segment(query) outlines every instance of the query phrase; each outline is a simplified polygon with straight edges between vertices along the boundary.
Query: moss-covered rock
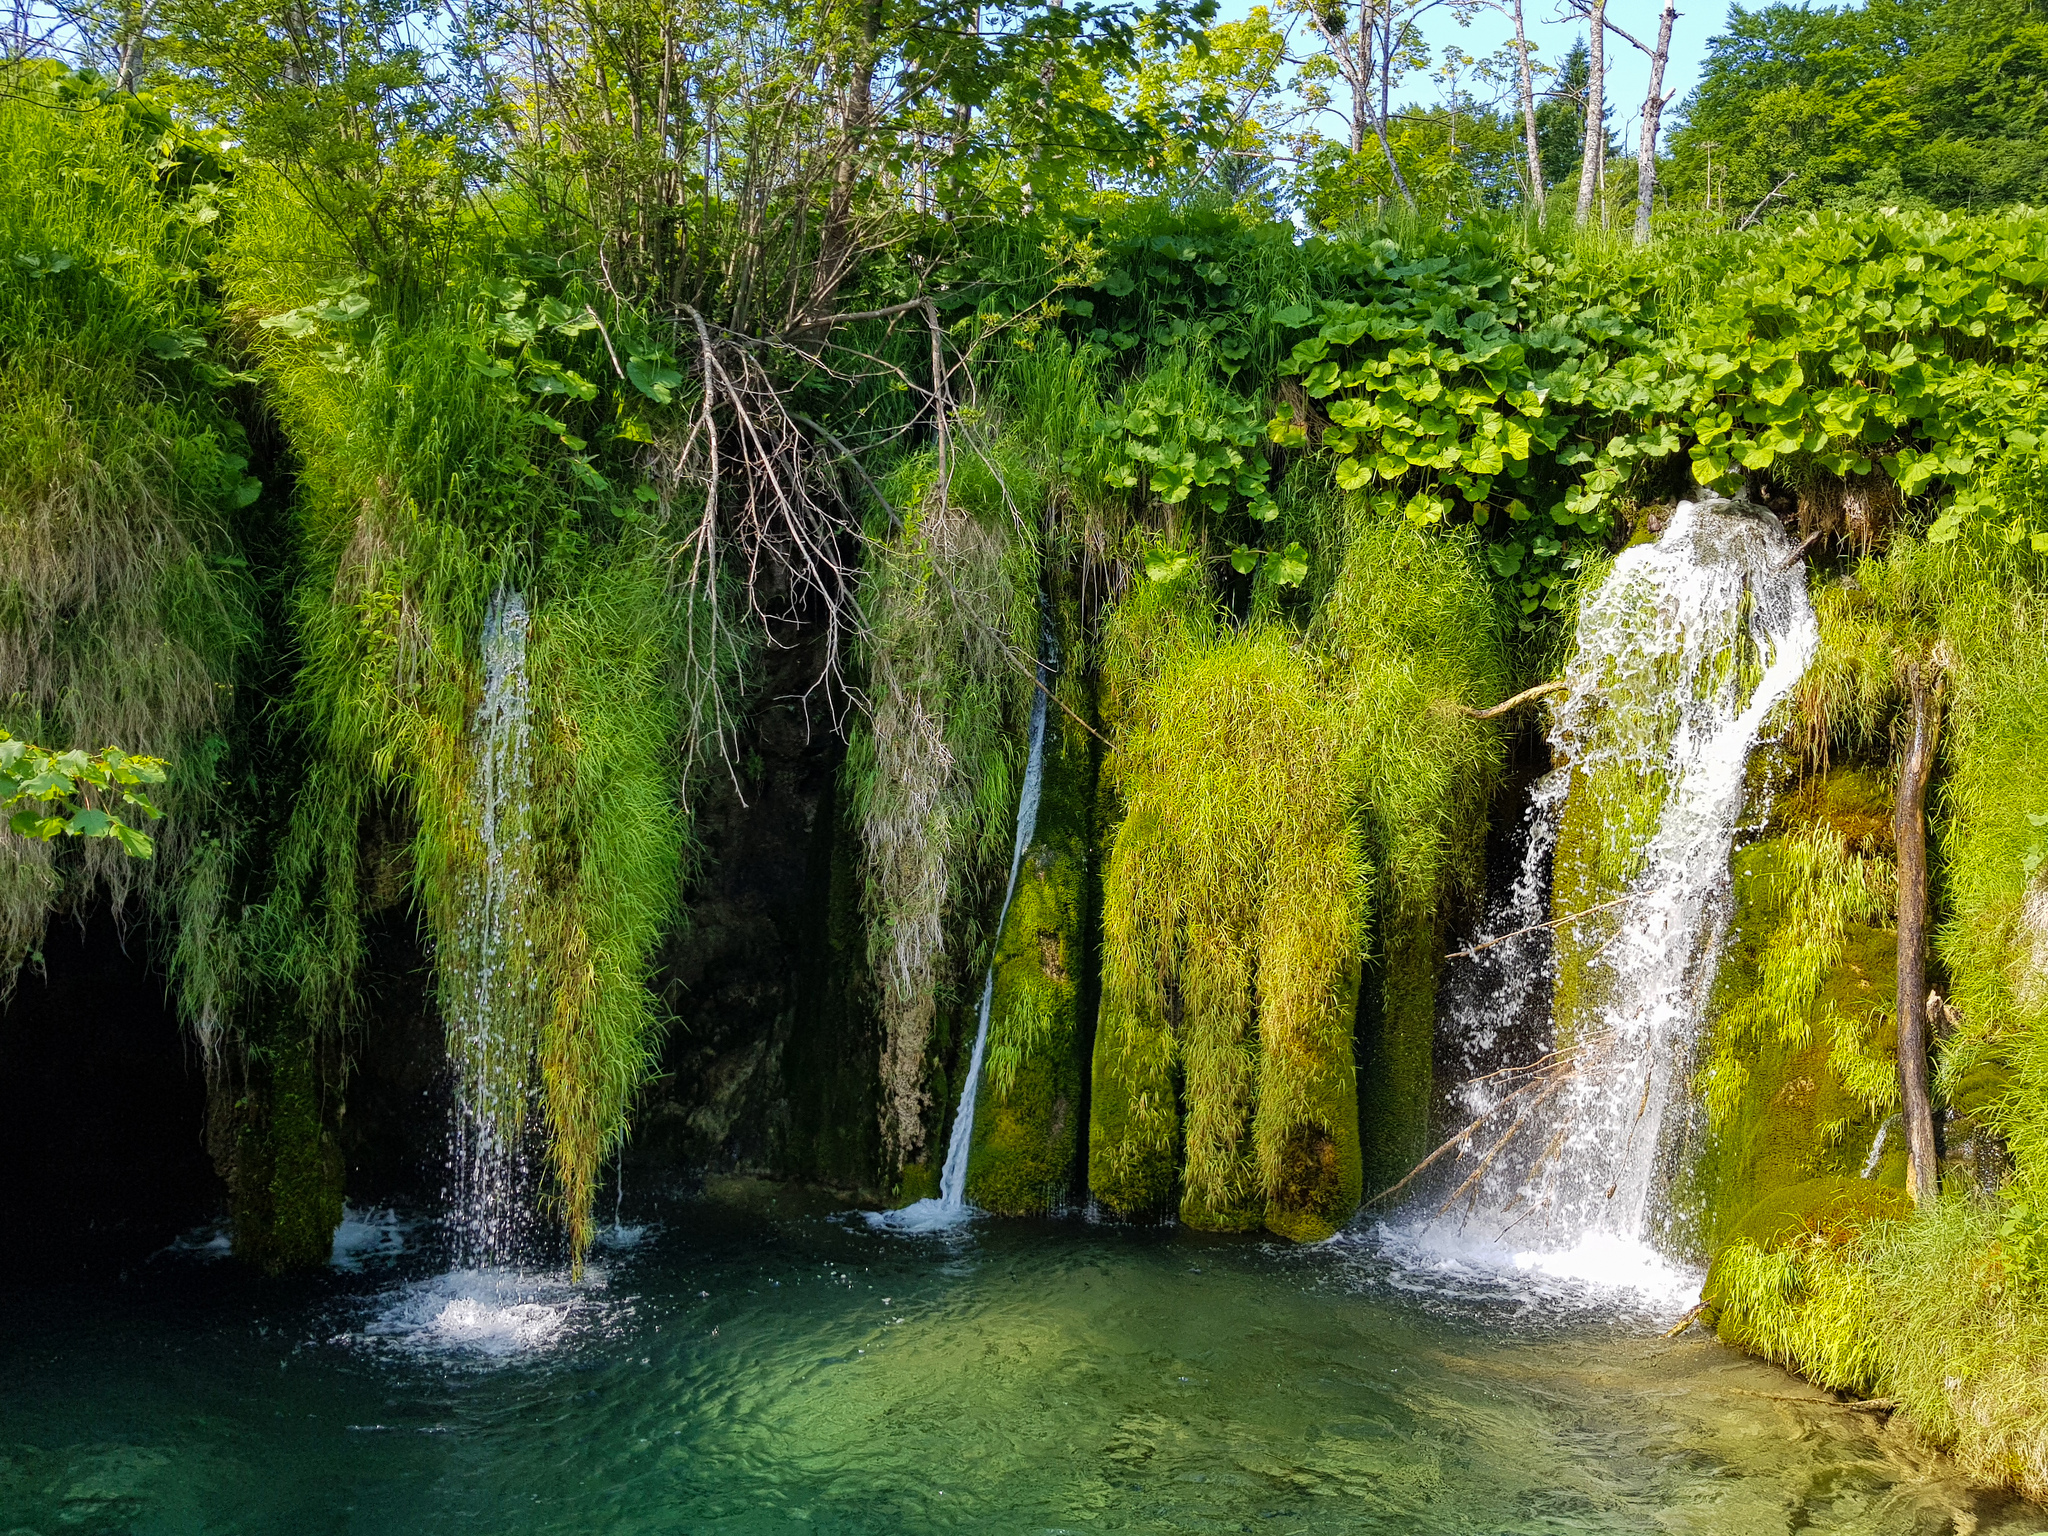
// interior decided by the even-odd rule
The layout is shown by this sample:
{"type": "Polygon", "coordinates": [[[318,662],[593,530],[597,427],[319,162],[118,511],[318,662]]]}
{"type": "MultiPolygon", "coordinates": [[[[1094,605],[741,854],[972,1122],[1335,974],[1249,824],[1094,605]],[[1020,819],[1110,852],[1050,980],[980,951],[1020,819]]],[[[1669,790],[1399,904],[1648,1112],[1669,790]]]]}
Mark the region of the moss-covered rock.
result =
{"type": "Polygon", "coordinates": [[[1358,1029],[1358,1062],[1363,1184],[1368,1181],[1376,1191],[1393,1185],[1428,1152],[1432,1093],[1436,995],[1444,948],[1445,927],[1439,906],[1420,903],[1421,911],[1395,912],[1391,903],[1383,905],[1379,942],[1362,990],[1358,1029]]]}
{"type": "Polygon", "coordinates": [[[1776,1192],[1822,1178],[1872,1173],[1887,1183],[1888,1165],[1866,1168],[1881,1124],[1896,1100],[1896,936],[1891,923],[1890,810],[1882,781],[1866,768],[1845,767],[1809,777],[1780,799],[1765,837],[1736,852],[1732,868],[1732,914],[1710,1000],[1698,1078],[1707,1109],[1684,1199],[1696,1243],[1709,1253],[1734,1237],[1733,1219],[1776,1192]]]}
{"type": "Polygon", "coordinates": [[[899,1208],[913,1204],[920,1200],[938,1197],[941,1187],[939,1171],[928,1162],[908,1163],[901,1169],[895,1190],[895,1204],[899,1208]]]}
{"type": "MultiPolygon", "coordinates": [[[[1341,1229],[1357,1209],[1363,1194],[1364,1151],[1361,1134],[1359,1079],[1351,1061],[1327,1060],[1305,1089],[1298,1118],[1283,1142],[1278,1171],[1267,1190],[1262,1225],[1277,1235],[1298,1242],[1321,1241],[1341,1229]]],[[[1349,1021],[1358,1013],[1359,969],[1354,963],[1340,979],[1329,1004],[1335,1016],[1349,1021]]],[[[1429,1012],[1424,1012],[1419,1105],[1426,1111],[1429,1089],[1429,1012]]],[[[1389,1072],[1383,1103],[1401,1106],[1403,1087],[1413,1092],[1415,1075],[1411,1061],[1405,1082],[1389,1072]]],[[[1426,1139],[1426,1126],[1419,1126],[1415,1140],[1426,1139]]],[[[1430,1001],[1433,1008],[1434,972],[1432,967],[1430,1001]]]]}
{"type": "Polygon", "coordinates": [[[240,1082],[216,1081],[209,1111],[208,1143],[229,1190],[235,1256],[272,1274],[324,1264],[331,1258],[334,1234],[342,1219],[344,1167],[330,1120],[332,1109],[313,1041],[288,1040],[252,1057],[240,1082]]]}
{"type": "Polygon", "coordinates": [[[1048,711],[1042,782],[1034,839],[1023,861],[994,957],[989,1040],[967,1176],[967,1196],[973,1204],[1000,1214],[1034,1214],[1062,1205],[1068,1196],[1078,1153],[1086,1066],[1082,982],[1089,956],[1086,926],[1094,765],[1091,739],[1081,722],[1059,708],[1048,711]]]}

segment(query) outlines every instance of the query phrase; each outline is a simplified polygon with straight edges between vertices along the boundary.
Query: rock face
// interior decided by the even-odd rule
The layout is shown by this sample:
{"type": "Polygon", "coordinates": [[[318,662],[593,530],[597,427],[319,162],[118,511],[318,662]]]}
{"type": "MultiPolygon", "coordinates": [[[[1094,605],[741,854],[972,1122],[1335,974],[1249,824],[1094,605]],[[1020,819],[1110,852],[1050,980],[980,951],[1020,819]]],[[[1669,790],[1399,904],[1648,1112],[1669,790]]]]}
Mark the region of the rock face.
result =
{"type": "Polygon", "coordinates": [[[670,1021],[662,1049],[661,1075],[642,1097],[628,1154],[629,1178],[711,1170],[801,1179],[876,1199],[882,1191],[875,1071],[880,1042],[867,981],[855,875],[855,850],[838,780],[844,744],[800,693],[816,672],[816,655],[804,647],[771,654],[757,709],[729,768],[714,762],[704,781],[696,823],[700,851],[685,896],[687,923],[666,949],[658,982],[670,1021]]]}

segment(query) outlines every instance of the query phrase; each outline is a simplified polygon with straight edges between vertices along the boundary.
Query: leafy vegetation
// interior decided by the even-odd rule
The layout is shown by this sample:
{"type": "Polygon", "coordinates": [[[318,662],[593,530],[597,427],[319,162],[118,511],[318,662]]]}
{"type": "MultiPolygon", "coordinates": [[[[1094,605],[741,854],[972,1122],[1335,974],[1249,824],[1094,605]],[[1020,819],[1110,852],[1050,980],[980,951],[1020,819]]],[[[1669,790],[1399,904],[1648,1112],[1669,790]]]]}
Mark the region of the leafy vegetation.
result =
{"type": "Polygon", "coordinates": [[[144,787],[166,782],[162,759],[130,756],[113,747],[91,755],[77,748],[57,754],[0,732],[0,811],[10,812],[9,827],[17,835],[47,841],[61,835],[73,837],[112,837],[131,858],[150,858],[155,853],[152,839],[94,800],[106,800],[117,808],[132,806],[149,820],[161,817],[144,792],[144,787]]]}
{"type": "MultiPolygon", "coordinates": [[[[1428,1144],[1436,980],[1450,916],[1471,897],[1508,729],[1472,713],[1547,675],[1587,584],[1697,487],[1753,493],[1808,535],[1824,641],[1776,759],[1795,780],[1736,867],[1734,936],[1702,1062],[1701,1222],[1723,1334],[1838,1386],[1885,1392],[1982,1470],[2043,1487],[2035,1396],[2048,1152],[2048,738],[2042,734],[2048,222],[2038,200],[2038,18],[2019,3],[1736,13],[1671,144],[1646,242],[1612,235],[1607,104],[1589,51],[1489,101],[1478,60],[1448,60],[1437,100],[1399,101],[1421,74],[1411,9],[1307,19],[1316,61],[1285,77],[1284,13],[1217,23],[1199,4],[783,5],[294,8],[179,4],[66,14],[59,30],[104,76],[9,54],[0,72],[0,791],[34,800],[0,854],[0,960],[11,978],[57,911],[140,898],[213,1082],[209,1140],[229,1181],[241,1252],[271,1269],[323,1258],[344,1189],[337,1131],[377,932],[419,944],[456,1079],[535,1160],[560,1243],[577,1260],[665,1032],[703,1006],[662,970],[686,905],[707,778],[745,779],[743,735],[773,659],[801,658],[814,724],[846,735],[832,809],[832,950],[863,966],[878,1036],[850,1184],[924,1193],[959,1090],[986,968],[995,1001],[969,1191],[1002,1210],[1041,1210],[1085,1189],[1109,1211],[1320,1238],[1428,1144]],[[1941,1095],[1958,1118],[1946,1199],[1908,1217],[1878,1138],[1891,1106],[1889,777],[1905,667],[1939,665],[1952,687],[1937,792],[1941,1095]],[[1043,816],[1009,920],[992,932],[1045,637],[1059,658],[1043,816]],[[37,754],[28,742],[120,742],[137,755],[37,754]],[[119,808],[164,810],[153,845],[119,808]]],[[[1564,847],[1562,880],[1633,853],[1564,847]]],[[[1630,814],[1644,785],[1594,786],[1630,814]]]]}

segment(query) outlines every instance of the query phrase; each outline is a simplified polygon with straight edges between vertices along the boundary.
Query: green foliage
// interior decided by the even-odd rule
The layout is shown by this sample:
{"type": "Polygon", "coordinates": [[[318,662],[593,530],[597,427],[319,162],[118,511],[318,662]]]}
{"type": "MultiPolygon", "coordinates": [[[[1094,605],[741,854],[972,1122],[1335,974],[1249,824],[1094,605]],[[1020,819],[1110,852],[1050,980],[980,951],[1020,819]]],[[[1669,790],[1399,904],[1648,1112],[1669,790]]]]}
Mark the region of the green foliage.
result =
{"type": "Polygon", "coordinates": [[[134,807],[152,821],[161,815],[143,792],[143,786],[165,783],[165,762],[156,758],[131,756],[111,747],[90,756],[79,748],[57,754],[16,739],[0,729],[0,812],[12,812],[8,825],[16,834],[46,841],[57,836],[112,837],[131,858],[151,858],[154,853],[154,841],[94,801],[134,807]]]}
{"type": "MultiPolygon", "coordinates": [[[[104,102],[64,72],[16,62],[5,66],[8,89],[0,103],[0,723],[20,741],[124,742],[136,760],[62,758],[58,771],[75,786],[104,777],[77,819],[46,798],[0,851],[0,991],[7,989],[57,901],[109,900],[119,912],[133,891],[161,900],[159,932],[172,947],[201,941],[211,916],[202,894],[219,848],[237,835],[224,804],[227,706],[253,657],[252,579],[236,538],[260,493],[233,396],[243,375],[223,363],[200,263],[211,246],[218,187],[202,175],[204,157],[178,152],[163,115],[144,102],[104,102]],[[162,762],[169,781],[146,800],[169,817],[153,840],[116,814],[144,776],[135,761],[162,762]],[[45,840],[57,816],[83,837],[45,840]]],[[[200,990],[181,989],[180,1009],[197,1024],[212,1000],[200,990]]]]}
{"type": "Polygon", "coordinates": [[[1970,222],[1894,217],[1819,217],[1759,244],[1708,306],[1667,379],[1693,435],[1692,461],[1703,484],[1726,482],[1735,467],[1856,477],[1881,467],[1904,495],[1950,490],[1928,536],[1939,543],[1975,526],[2013,543],[2035,535],[2035,448],[2048,424],[2036,385],[2048,339],[2048,223],[2033,215],[1970,222]]]}
{"type": "Polygon", "coordinates": [[[1125,389],[1120,406],[1097,420],[1096,430],[1116,443],[1121,456],[1104,475],[1105,484],[1122,488],[1144,487],[1168,509],[1189,501],[1191,510],[1219,520],[1236,504],[1252,522],[1269,523],[1279,515],[1268,487],[1256,409],[1251,400],[1208,386],[1206,365],[1196,365],[1186,354],[1171,350],[1163,360],[1125,389]]]}
{"type": "MultiPolygon", "coordinates": [[[[1371,899],[1390,905],[1404,929],[1431,930],[1450,892],[1474,871],[1476,810],[1485,803],[1498,748],[1491,732],[1448,707],[1492,692],[1502,675],[1495,622],[1467,541],[1435,539],[1363,512],[1350,519],[1342,571],[1306,637],[1271,617],[1238,631],[1216,622],[1198,569],[1132,585],[1105,638],[1105,711],[1116,747],[1105,770],[1121,814],[1105,859],[1103,995],[1094,1066],[1091,1189],[1111,1207],[1136,1215],[1166,1198],[1184,1144],[1180,1205],[1185,1221],[1224,1228],[1260,1223],[1294,1238],[1334,1231],[1356,1203],[1363,1178],[1352,1039],[1371,899]]],[[[1388,1111],[1405,1146],[1428,1102],[1427,1043],[1435,971],[1433,959],[1401,979],[1420,1006],[1406,1010],[1410,1048],[1420,1020],[1422,1067],[1388,1111]]]]}
{"type": "Polygon", "coordinates": [[[1984,209],[2012,203],[2039,205],[2048,186],[2048,144],[2040,90],[2048,72],[2048,28],[2027,0],[1966,0],[1933,8],[1907,0],[1873,0],[1869,4],[1814,7],[1775,3],[1732,11],[1723,34],[1711,40],[1704,70],[1671,141],[1673,202],[1741,218],[1778,188],[1771,208],[1792,209],[1859,203],[1984,209]]]}

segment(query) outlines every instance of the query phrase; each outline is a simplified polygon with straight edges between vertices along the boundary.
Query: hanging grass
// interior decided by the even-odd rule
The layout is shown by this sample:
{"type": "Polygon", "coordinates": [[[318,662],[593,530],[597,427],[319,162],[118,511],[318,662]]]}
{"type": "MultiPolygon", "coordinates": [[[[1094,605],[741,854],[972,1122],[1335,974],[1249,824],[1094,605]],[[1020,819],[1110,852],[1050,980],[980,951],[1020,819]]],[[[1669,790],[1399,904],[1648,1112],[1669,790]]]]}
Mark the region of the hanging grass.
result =
{"type": "MultiPolygon", "coordinates": [[[[238,313],[251,323],[304,469],[300,518],[311,556],[296,595],[296,628],[306,658],[294,694],[295,721],[312,752],[305,785],[277,857],[275,888],[252,927],[258,966],[314,1017],[342,1026],[355,1017],[364,919],[393,838],[435,949],[437,997],[472,1101],[488,1104],[500,1138],[516,1144],[537,1114],[550,1198],[577,1263],[593,1235],[592,1200],[603,1165],[624,1140],[631,1100],[650,1070],[660,1021],[647,977],[656,945],[675,920],[689,828],[681,807],[685,721],[720,717],[688,691],[706,685],[680,658],[715,648],[695,602],[672,571],[661,519],[594,468],[563,415],[534,410],[498,358],[524,290],[480,276],[472,293],[413,313],[334,301],[343,321],[312,331],[252,324],[353,288],[279,225],[290,205],[249,197],[230,267],[238,313]],[[528,609],[524,748],[487,766],[475,713],[485,688],[479,637],[494,599],[516,591],[528,609]],[[509,841],[493,875],[482,836],[489,783],[509,841]],[[508,924],[487,944],[478,935],[493,903],[508,924]]],[[[723,687],[740,663],[727,639],[710,687],[723,687]]],[[[631,459],[606,465],[628,485],[631,459]]]]}
{"type": "Polygon", "coordinates": [[[883,488],[890,509],[901,509],[901,527],[878,529],[871,540],[862,600],[866,716],[851,740],[845,769],[863,849],[863,907],[884,1032],[880,1073],[884,1152],[896,1169],[924,1158],[935,1127],[929,1054],[940,1009],[972,1009],[963,969],[976,947],[969,939],[991,885],[1005,874],[1021,764],[1019,748],[1039,630],[1037,530],[1046,488],[1012,440],[978,434],[956,448],[942,479],[936,455],[911,459],[883,488]]]}
{"type": "MultiPolygon", "coordinates": [[[[1096,1052],[1091,1187],[1100,1200],[1130,1215],[1156,1208],[1178,1179],[1182,1219],[1213,1228],[1264,1225],[1297,1239],[1328,1235],[1355,1209],[1364,1180],[1353,1038],[1372,901],[1399,903],[1411,927],[1440,934],[1442,904],[1478,871],[1471,826],[1480,825],[1499,746],[1491,731],[1451,707],[1490,698],[1504,672],[1491,605],[1474,588],[1470,547],[1363,517],[1353,525],[1340,574],[1306,638],[1275,617],[1234,630],[1214,618],[1198,574],[1133,584],[1105,639],[1105,687],[1117,745],[1106,770],[1122,811],[1104,868],[1103,997],[1096,1052]]],[[[1426,1136],[1436,951],[1404,951],[1388,984],[1388,1093],[1376,1139],[1399,1147],[1426,1136]]]]}
{"type": "MultiPolygon", "coordinates": [[[[206,357],[211,316],[194,266],[207,243],[195,207],[152,175],[131,141],[147,128],[121,107],[63,102],[48,74],[11,64],[0,100],[0,726],[28,739],[94,749],[109,745],[170,760],[154,860],[133,862],[107,841],[0,839],[0,994],[11,987],[22,961],[36,951],[53,905],[104,897],[119,915],[135,891],[160,904],[172,943],[193,943],[214,914],[205,896],[221,843],[236,835],[221,803],[226,714],[257,637],[247,565],[234,554],[234,525],[261,487],[247,476],[248,452],[222,369],[206,357]]],[[[195,1025],[207,1017],[212,999],[197,987],[183,990],[184,1014],[195,1025]]]]}

